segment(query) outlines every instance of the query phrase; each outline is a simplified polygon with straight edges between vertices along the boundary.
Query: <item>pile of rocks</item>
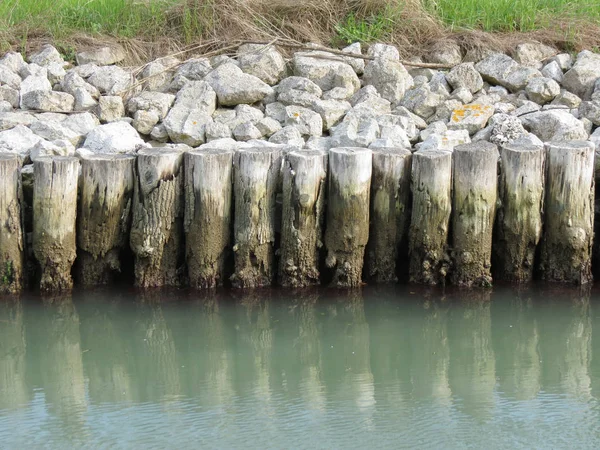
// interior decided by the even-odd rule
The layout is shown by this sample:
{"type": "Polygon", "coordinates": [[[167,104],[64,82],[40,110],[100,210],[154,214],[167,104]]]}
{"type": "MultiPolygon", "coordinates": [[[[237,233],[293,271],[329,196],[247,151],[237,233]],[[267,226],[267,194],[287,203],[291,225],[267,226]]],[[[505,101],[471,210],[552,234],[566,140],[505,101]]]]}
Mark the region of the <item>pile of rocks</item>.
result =
{"type": "MultiPolygon", "coordinates": [[[[541,146],[543,141],[581,139],[594,141],[600,149],[600,144],[600,112],[600,55],[584,50],[574,58],[538,43],[519,44],[511,56],[497,53],[459,58],[448,72],[416,67],[408,69],[402,64],[396,47],[376,43],[367,49],[368,60],[313,50],[298,52],[288,61],[274,47],[254,44],[241,45],[235,57],[196,58],[181,63],[171,56],[149,63],[139,72],[116,66],[125,56],[119,49],[105,48],[77,54],[77,66],[71,67],[52,46],[46,46],[25,61],[19,53],[9,53],[0,59],[0,150],[20,154],[25,164],[42,155],[69,155],[77,153],[133,153],[147,146],[184,145],[191,147],[232,148],[281,145],[324,150],[342,146],[378,148],[445,149],[451,152],[456,145],[484,139],[500,145],[522,139],[541,146]]],[[[354,44],[343,50],[349,54],[361,54],[361,44],[354,44]]]]}

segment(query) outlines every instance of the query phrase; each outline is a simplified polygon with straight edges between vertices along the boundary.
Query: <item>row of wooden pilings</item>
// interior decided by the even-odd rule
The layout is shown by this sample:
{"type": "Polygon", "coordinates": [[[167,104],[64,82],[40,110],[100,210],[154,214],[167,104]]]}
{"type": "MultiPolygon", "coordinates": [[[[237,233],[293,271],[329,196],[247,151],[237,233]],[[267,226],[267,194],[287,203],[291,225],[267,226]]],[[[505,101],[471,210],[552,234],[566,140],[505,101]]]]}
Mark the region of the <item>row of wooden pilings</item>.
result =
{"type": "Polygon", "coordinates": [[[460,286],[489,286],[493,278],[527,283],[537,272],[542,280],[584,284],[591,280],[594,203],[594,144],[585,141],[549,142],[544,148],[512,143],[499,149],[493,143],[479,142],[458,146],[453,152],[434,150],[412,152],[402,149],[335,148],[327,152],[258,147],[235,151],[220,149],[184,151],[167,148],[142,150],[136,155],[98,155],[83,157],[44,157],[34,160],[31,251],[27,253],[20,160],[14,155],[0,154],[0,291],[19,292],[27,283],[27,254],[32,254],[37,266],[35,282],[43,292],[71,289],[74,279],[86,286],[110,283],[123,267],[122,254],[129,246],[134,258],[135,285],[142,287],[190,285],[195,288],[210,288],[224,284],[245,288],[273,285],[299,287],[323,283],[346,287],[359,286],[363,281],[386,282],[406,277],[412,282],[435,285],[447,281],[460,286]]]}

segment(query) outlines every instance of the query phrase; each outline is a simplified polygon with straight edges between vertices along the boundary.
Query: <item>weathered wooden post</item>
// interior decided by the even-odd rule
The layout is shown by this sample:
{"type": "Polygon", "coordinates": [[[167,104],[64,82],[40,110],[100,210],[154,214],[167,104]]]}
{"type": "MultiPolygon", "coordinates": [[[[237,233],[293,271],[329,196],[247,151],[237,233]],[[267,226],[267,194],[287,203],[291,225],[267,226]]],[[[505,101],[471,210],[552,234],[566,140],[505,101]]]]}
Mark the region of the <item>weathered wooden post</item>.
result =
{"type": "Polygon", "coordinates": [[[409,150],[402,148],[373,150],[373,162],[371,192],[371,222],[366,261],[368,279],[377,282],[397,281],[399,257],[407,257],[408,229],[410,222],[410,182],[412,154],[409,150]]]}
{"type": "Polygon", "coordinates": [[[77,189],[79,170],[79,160],[74,157],[38,157],[34,162],[33,224],[33,251],[41,269],[40,290],[47,292],[57,292],[71,289],[73,285],[71,274],[71,269],[76,257],[76,226],[77,204],[77,189]]]}
{"type": "Polygon", "coordinates": [[[16,293],[22,290],[24,286],[25,266],[25,253],[22,204],[22,185],[20,171],[21,165],[17,155],[6,153],[0,153],[0,294],[7,293],[16,293]]]}
{"type": "Polygon", "coordinates": [[[499,186],[499,207],[496,220],[496,228],[493,247],[493,266],[494,278],[514,282],[527,282],[532,280],[536,249],[542,234],[544,191],[544,172],[545,152],[543,147],[526,144],[507,144],[501,147],[499,186]]]}
{"type": "Polygon", "coordinates": [[[130,245],[135,257],[135,285],[143,287],[178,286],[182,280],[182,267],[184,263],[183,226],[184,205],[183,200],[183,151],[176,149],[157,148],[139,150],[136,166],[132,223],[130,237],[130,245]]]}
{"type": "Polygon", "coordinates": [[[449,267],[448,244],[448,236],[449,224],[452,206],[451,192],[452,186],[452,153],[442,150],[427,150],[414,152],[412,160],[411,184],[413,197],[411,220],[409,232],[409,274],[411,282],[433,285],[444,284],[449,267]]]}
{"type": "Polygon", "coordinates": [[[453,269],[451,273],[451,283],[460,286],[490,286],[492,282],[491,271],[491,261],[493,228],[496,210],[498,177],[497,177],[499,153],[496,144],[482,141],[456,146],[453,155],[453,190],[452,251],[453,269]]]}
{"type": "Polygon", "coordinates": [[[319,254],[323,244],[323,229],[325,214],[325,197],[327,166],[327,154],[322,151],[292,151],[285,157],[283,173],[283,196],[280,267],[279,271],[280,285],[288,287],[301,287],[319,284],[320,279],[319,264],[319,254]]]}
{"type": "Polygon", "coordinates": [[[372,167],[372,151],[364,148],[334,148],[329,151],[329,170],[327,221],[327,227],[325,235],[325,242],[327,250],[326,266],[333,270],[332,285],[343,287],[360,287],[364,261],[365,248],[369,237],[369,209],[372,167]]]}
{"type": "Polygon", "coordinates": [[[131,155],[110,154],[102,155],[81,156],[81,180],[77,232],[78,254],[77,268],[78,282],[86,286],[105,284],[110,283],[121,269],[120,254],[128,242],[134,184],[134,173],[135,157],[131,155]]]}
{"type": "Polygon", "coordinates": [[[547,167],[544,224],[545,224],[541,250],[540,271],[542,279],[548,281],[584,284],[592,281],[591,264],[591,256],[593,236],[594,192],[594,144],[587,141],[563,141],[546,143],[547,167]]]}
{"type": "Polygon", "coordinates": [[[280,183],[282,155],[279,148],[261,147],[238,150],[234,158],[234,196],[235,200],[234,225],[234,253],[235,271],[231,279],[234,287],[241,288],[251,288],[272,285],[275,273],[275,206],[277,187],[280,183]]]}
{"type": "Polygon", "coordinates": [[[231,245],[233,178],[233,150],[216,149],[190,151],[185,154],[185,216],[184,225],[186,236],[186,256],[190,286],[197,289],[212,288],[223,284],[228,275],[226,265],[231,245]]]}

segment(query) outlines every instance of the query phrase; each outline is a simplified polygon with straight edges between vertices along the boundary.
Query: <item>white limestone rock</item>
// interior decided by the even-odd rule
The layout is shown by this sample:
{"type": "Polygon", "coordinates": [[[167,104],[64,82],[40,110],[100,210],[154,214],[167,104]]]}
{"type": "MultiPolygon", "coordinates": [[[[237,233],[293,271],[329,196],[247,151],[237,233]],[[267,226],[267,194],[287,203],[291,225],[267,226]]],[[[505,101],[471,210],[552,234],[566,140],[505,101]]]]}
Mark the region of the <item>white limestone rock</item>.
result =
{"type": "Polygon", "coordinates": [[[281,54],[271,45],[267,46],[260,44],[242,44],[237,51],[239,65],[240,69],[247,74],[253,75],[271,86],[277,84],[280,80],[284,78],[287,72],[285,60],[281,54]]]}
{"type": "Polygon", "coordinates": [[[556,96],[560,94],[560,85],[551,78],[539,77],[530,80],[525,89],[529,99],[541,105],[543,105],[553,100],[556,96]]]}
{"type": "Polygon", "coordinates": [[[322,135],[323,129],[323,122],[321,116],[317,113],[309,109],[298,106],[286,106],[286,115],[285,126],[295,126],[302,136],[318,136],[322,135]]]}
{"type": "Polygon", "coordinates": [[[520,117],[524,128],[529,131],[545,142],[557,140],[587,140],[588,136],[583,123],[567,111],[558,110],[542,111],[529,114],[520,117]]]}
{"type": "Polygon", "coordinates": [[[381,96],[393,104],[399,103],[403,98],[408,89],[413,88],[413,81],[412,77],[400,62],[392,59],[381,58],[370,62],[366,65],[363,77],[363,81],[365,85],[373,85],[381,96]]]}
{"type": "Polygon", "coordinates": [[[216,68],[205,77],[205,81],[212,87],[216,94],[220,105],[225,106],[234,106],[240,104],[250,104],[258,102],[273,93],[273,89],[268,85],[255,76],[244,73],[240,68],[235,65],[230,63],[226,63],[216,68]]]}
{"type": "Polygon", "coordinates": [[[462,63],[452,68],[445,78],[453,89],[457,89],[464,88],[469,90],[472,95],[480,91],[483,87],[483,80],[481,75],[475,68],[475,64],[471,62],[469,63],[462,63]]]}
{"type": "Polygon", "coordinates": [[[600,75],[600,55],[586,50],[578,54],[574,65],[569,71],[565,73],[562,85],[566,89],[584,100],[590,100],[594,88],[594,84],[600,75]]]}
{"type": "Polygon", "coordinates": [[[348,94],[344,99],[348,98],[360,89],[360,81],[353,68],[345,62],[344,57],[333,55],[327,52],[315,51],[310,52],[298,52],[293,55],[293,69],[294,75],[304,77],[309,79],[319,86],[323,91],[328,91],[334,88],[340,88],[348,94]]]}
{"type": "Polygon", "coordinates": [[[137,131],[130,125],[122,121],[118,121],[98,126],[89,132],[84,142],[83,147],[95,153],[134,153],[140,146],[144,146],[144,142],[140,137],[137,131]]]}
{"type": "Polygon", "coordinates": [[[55,91],[47,91],[35,90],[21,96],[21,109],[28,109],[54,112],[69,111],[73,111],[75,100],[73,96],[67,93],[55,91]]]}
{"type": "Polygon", "coordinates": [[[28,158],[32,149],[37,143],[43,140],[43,138],[39,137],[28,128],[23,125],[18,125],[13,128],[0,132],[0,151],[12,153],[19,155],[23,160],[28,158]]]}
{"type": "Polygon", "coordinates": [[[76,60],[78,65],[93,63],[99,66],[106,66],[118,63],[124,60],[126,56],[124,47],[117,45],[112,45],[88,50],[80,52],[76,54],[76,60]]]}

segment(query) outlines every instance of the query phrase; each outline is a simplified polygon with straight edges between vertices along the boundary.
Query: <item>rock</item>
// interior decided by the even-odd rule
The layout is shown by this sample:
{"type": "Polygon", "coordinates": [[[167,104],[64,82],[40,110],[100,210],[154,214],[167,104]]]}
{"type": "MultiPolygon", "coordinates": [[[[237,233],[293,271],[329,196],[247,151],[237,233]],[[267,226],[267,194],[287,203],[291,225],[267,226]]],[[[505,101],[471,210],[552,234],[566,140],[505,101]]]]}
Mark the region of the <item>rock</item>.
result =
{"type": "Polygon", "coordinates": [[[493,53],[475,65],[475,69],[479,72],[484,80],[492,84],[498,84],[507,88],[514,92],[524,88],[532,77],[541,76],[540,72],[534,69],[519,65],[518,63],[508,56],[500,53],[493,53]]]}
{"type": "Polygon", "coordinates": [[[12,112],[13,108],[13,107],[10,103],[6,101],[0,100],[0,112],[12,112]]]}
{"type": "Polygon", "coordinates": [[[479,92],[483,86],[483,80],[481,75],[475,68],[474,63],[463,63],[452,68],[450,72],[446,75],[446,79],[453,89],[466,88],[473,94],[479,92]]]}
{"type": "Polygon", "coordinates": [[[287,106],[292,105],[302,106],[307,108],[311,106],[314,102],[320,100],[319,97],[311,93],[299,90],[292,90],[294,89],[279,93],[277,100],[281,103],[287,106]]]}
{"type": "Polygon", "coordinates": [[[460,46],[458,43],[452,40],[444,40],[436,43],[425,56],[426,62],[440,64],[444,64],[454,66],[460,64],[462,61],[462,54],[460,46]]]}
{"type": "Polygon", "coordinates": [[[491,133],[489,139],[489,141],[499,146],[511,143],[520,137],[527,134],[527,133],[518,117],[505,114],[495,114],[491,120],[491,133]]]}
{"type": "Polygon", "coordinates": [[[319,114],[307,108],[296,106],[288,106],[286,109],[286,115],[285,126],[295,126],[302,136],[318,136],[322,135],[323,129],[323,122],[319,114]]]}
{"type": "Polygon", "coordinates": [[[100,93],[98,89],[85,81],[83,78],[73,71],[69,71],[62,80],[60,84],[60,90],[75,95],[75,92],[79,89],[83,89],[90,94],[91,98],[97,99],[100,97],[100,93]]]}
{"type": "Polygon", "coordinates": [[[323,91],[327,91],[337,87],[341,88],[349,94],[342,99],[350,98],[360,87],[360,81],[358,77],[351,66],[344,61],[344,57],[339,57],[326,52],[314,51],[316,52],[298,52],[293,55],[293,65],[294,75],[304,77],[309,79],[319,86],[323,91]]]}
{"type": "Polygon", "coordinates": [[[494,114],[494,107],[485,105],[471,104],[455,109],[453,112],[448,125],[448,129],[453,130],[467,130],[471,135],[482,129],[486,126],[489,119],[494,114]]]}
{"type": "Polygon", "coordinates": [[[270,85],[274,85],[284,78],[287,72],[285,60],[279,52],[271,45],[267,46],[260,44],[242,44],[237,51],[239,65],[240,69],[245,73],[256,77],[270,85]]]}
{"type": "Polygon", "coordinates": [[[132,85],[132,78],[130,73],[117,66],[102,66],[96,68],[92,74],[87,80],[88,83],[97,88],[102,95],[114,96],[126,91],[132,85]]]}
{"type": "Polygon", "coordinates": [[[552,101],[556,96],[560,94],[560,87],[558,83],[550,78],[538,77],[530,80],[525,89],[529,99],[541,105],[552,101]]]}
{"type": "Polygon", "coordinates": [[[472,142],[471,141],[469,134],[467,130],[448,130],[438,134],[432,134],[423,142],[417,145],[417,149],[420,151],[431,150],[444,150],[452,152],[457,145],[459,145],[472,142]]]}
{"type": "Polygon", "coordinates": [[[20,95],[19,91],[8,86],[0,86],[0,101],[4,101],[9,103],[13,108],[18,108],[20,101],[20,95]]]}
{"type": "Polygon", "coordinates": [[[276,120],[281,124],[285,123],[286,117],[286,105],[278,102],[276,102],[266,105],[265,110],[265,115],[276,120]]]}
{"type": "Polygon", "coordinates": [[[43,140],[41,140],[32,148],[30,154],[30,158],[32,161],[40,157],[47,156],[73,156],[75,153],[75,147],[68,141],[55,141],[51,142],[43,140]]]}
{"type": "Polygon", "coordinates": [[[408,89],[413,88],[413,79],[402,64],[397,60],[381,58],[367,63],[363,77],[363,82],[367,85],[373,85],[381,96],[393,104],[399,103],[403,98],[408,89]]]}
{"type": "Polygon", "coordinates": [[[227,110],[221,109],[216,111],[213,116],[215,121],[226,124],[232,130],[239,125],[248,122],[255,124],[265,116],[258,108],[243,104],[239,104],[234,110],[227,110]]]}
{"type": "Polygon", "coordinates": [[[73,111],[75,100],[73,96],[67,93],[54,91],[42,91],[36,90],[21,96],[21,109],[28,109],[59,112],[64,111],[73,111]]]}
{"type": "Polygon", "coordinates": [[[336,145],[331,137],[317,137],[313,136],[308,139],[304,147],[309,150],[318,150],[322,151],[327,152],[336,145]]]}
{"type": "Polygon", "coordinates": [[[137,110],[134,115],[132,125],[140,134],[149,135],[152,131],[154,127],[159,121],[159,117],[157,112],[153,110],[149,111],[143,110],[137,110]]]}
{"type": "Polygon", "coordinates": [[[227,55],[221,54],[210,58],[210,63],[214,69],[222,65],[227,64],[232,64],[238,67],[239,67],[239,62],[235,59],[233,59],[227,55]]]}
{"type": "Polygon", "coordinates": [[[547,63],[554,61],[558,64],[560,68],[563,72],[568,70],[572,68],[573,64],[573,60],[571,55],[568,53],[562,53],[548,59],[546,62],[547,63]]]}
{"type": "Polygon", "coordinates": [[[593,125],[600,126],[600,101],[583,101],[579,107],[580,116],[589,120],[593,123],[593,125]]]}
{"type": "Polygon", "coordinates": [[[52,91],[52,86],[49,81],[46,77],[36,76],[30,76],[25,78],[21,84],[20,93],[21,93],[21,99],[29,93],[37,91],[46,92],[52,91]]]}
{"type": "Polygon", "coordinates": [[[513,140],[512,143],[516,145],[525,145],[523,146],[530,145],[536,146],[541,148],[545,145],[544,144],[538,137],[531,133],[526,133],[513,140]]]}
{"type": "Polygon", "coordinates": [[[195,147],[205,142],[205,128],[208,123],[212,122],[212,115],[216,108],[216,93],[208,83],[201,81],[190,81],[185,86],[177,95],[174,105],[169,112],[163,122],[168,133],[172,141],[176,143],[183,143],[195,147]]]}
{"type": "Polygon", "coordinates": [[[74,111],[84,111],[89,110],[97,106],[97,101],[83,88],[76,88],[72,94],[74,98],[74,111]]]}
{"type": "Polygon", "coordinates": [[[385,134],[389,133],[389,130],[384,132],[384,128],[397,127],[401,128],[405,133],[407,138],[410,142],[418,140],[419,136],[419,131],[416,126],[414,122],[408,117],[392,114],[387,114],[377,117],[377,122],[380,128],[380,137],[384,137],[384,133],[385,134]]]}
{"type": "Polygon", "coordinates": [[[584,100],[589,100],[593,91],[594,85],[600,74],[600,55],[586,50],[579,53],[573,66],[564,76],[563,83],[563,87],[569,91],[575,94],[584,100]]]}
{"type": "Polygon", "coordinates": [[[542,61],[556,54],[558,52],[555,48],[536,42],[525,42],[527,43],[522,43],[516,46],[513,56],[516,61],[520,64],[538,69],[542,68],[542,61]]]}
{"type": "Polygon", "coordinates": [[[355,119],[345,120],[331,130],[331,136],[335,147],[367,147],[379,137],[380,130],[377,121],[374,119],[359,120],[355,119]]]}
{"type": "Polygon", "coordinates": [[[82,141],[83,137],[61,123],[50,121],[37,121],[32,123],[29,128],[37,135],[49,141],[60,140],[66,140],[74,146],[78,146],[82,141]]]}
{"type": "Polygon", "coordinates": [[[321,116],[323,126],[323,130],[327,131],[328,130],[339,123],[345,115],[352,107],[350,103],[346,101],[326,100],[316,99],[310,106],[310,108],[321,116]]]}
{"type": "Polygon", "coordinates": [[[321,88],[316,84],[308,78],[296,76],[291,76],[282,80],[275,88],[277,93],[280,94],[290,91],[300,91],[308,93],[313,95],[317,97],[321,97],[323,93],[321,88]]]}
{"type": "Polygon", "coordinates": [[[255,125],[260,132],[261,133],[261,137],[265,137],[269,138],[270,137],[282,128],[281,124],[275,119],[269,117],[265,117],[257,122],[255,125]]]}
{"type": "Polygon", "coordinates": [[[0,65],[0,85],[4,85],[16,90],[20,89],[21,84],[22,80],[21,77],[8,68],[0,65]]]}
{"type": "Polygon", "coordinates": [[[398,49],[394,46],[381,43],[375,43],[370,45],[367,52],[367,56],[368,56],[380,59],[389,59],[399,61],[400,57],[398,49]]]}
{"type": "Polygon", "coordinates": [[[157,61],[153,61],[146,65],[139,76],[140,80],[144,80],[143,88],[147,91],[167,91],[173,78],[173,71],[168,69],[168,67],[157,61]]]}
{"type": "Polygon", "coordinates": [[[150,135],[151,139],[152,139],[159,142],[164,142],[168,141],[169,137],[168,133],[164,124],[161,123],[156,126],[153,129],[150,135]]]}
{"type": "Polygon", "coordinates": [[[140,137],[136,130],[130,125],[122,121],[119,121],[98,126],[89,133],[83,145],[84,148],[96,153],[134,153],[138,147],[143,146],[144,142],[140,137]]]}
{"type": "Polygon", "coordinates": [[[210,142],[215,140],[222,139],[231,138],[232,134],[231,130],[227,125],[223,123],[213,122],[208,122],[205,127],[205,138],[206,142],[210,142]]]}
{"type": "Polygon", "coordinates": [[[273,89],[268,85],[255,76],[244,73],[240,68],[230,63],[226,63],[218,67],[205,77],[205,81],[211,85],[217,96],[220,105],[227,106],[234,106],[240,104],[250,104],[261,101],[265,97],[273,93],[273,89]]]}
{"type": "Polygon", "coordinates": [[[426,119],[430,117],[435,113],[437,108],[444,100],[442,96],[431,91],[428,85],[424,85],[417,88],[409,90],[399,104],[405,107],[420,117],[426,119]]]}
{"type": "Polygon", "coordinates": [[[527,130],[534,134],[544,142],[559,140],[587,140],[588,134],[585,130],[583,123],[568,112],[560,110],[552,110],[550,111],[542,111],[529,114],[520,117],[523,125],[527,130]]]}
{"type": "Polygon", "coordinates": [[[4,131],[15,127],[19,125],[29,126],[32,123],[38,120],[36,117],[29,113],[20,111],[15,111],[13,112],[4,112],[0,113],[0,131],[4,131]]]}
{"type": "Polygon", "coordinates": [[[448,130],[446,123],[441,121],[437,121],[429,124],[426,129],[422,130],[420,133],[420,137],[421,141],[426,141],[430,136],[435,135],[441,135],[448,130]]]}
{"type": "Polygon", "coordinates": [[[94,64],[85,64],[87,65],[82,65],[73,67],[68,71],[75,73],[81,77],[85,79],[86,79],[93,75],[94,73],[98,68],[98,66],[94,64]]]}
{"type": "MultiPolygon", "coordinates": [[[[149,91],[144,91],[129,99],[127,103],[127,110],[129,114],[134,114],[139,111],[155,112],[161,121],[167,116],[170,109],[175,102],[176,96],[172,94],[149,91]]],[[[207,108],[207,112],[216,105],[216,95],[207,89],[206,98],[199,94],[197,98],[204,99],[203,105],[207,108]]],[[[188,96],[187,91],[183,96],[188,96]]],[[[190,85],[190,89],[196,85],[190,85]]]]}
{"type": "Polygon", "coordinates": [[[0,60],[0,66],[4,67],[16,74],[19,74],[20,72],[27,64],[20,53],[16,52],[7,52],[0,60]]]}
{"type": "Polygon", "coordinates": [[[108,123],[117,121],[125,116],[125,110],[121,96],[101,96],[95,109],[95,112],[101,123],[108,123]]]}
{"type": "Polygon", "coordinates": [[[435,93],[439,95],[444,99],[449,98],[452,89],[447,81],[444,73],[440,72],[436,72],[431,78],[428,84],[431,92],[435,93]]]}
{"type": "Polygon", "coordinates": [[[380,148],[384,147],[401,148],[411,148],[411,143],[405,130],[400,125],[384,125],[379,127],[380,128],[379,139],[374,140],[369,146],[369,148],[380,148]]]}
{"type": "Polygon", "coordinates": [[[233,135],[236,140],[241,141],[248,141],[254,139],[259,139],[263,136],[260,130],[251,122],[240,124],[233,129],[233,135]]]}
{"type": "Polygon", "coordinates": [[[79,114],[71,114],[64,120],[60,123],[65,127],[68,128],[76,133],[81,136],[87,136],[87,134],[99,125],[100,125],[100,121],[95,115],[88,112],[84,112],[79,114]]]}
{"type": "Polygon", "coordinates": [[[47,68],[47,76],[50,83],[54,86],[60,83],[66,75],[66,72],[62,64],[56,63],[51,63],[47,68]]]}
{"type": "Polygon", "coordinates": [[[207,58],[198,58],[196,59],[192,59],[186,62],[179,67],[176,72],[175,76],[178,77],[178,76],[183,77],[187,80],[196,81],[200,81],[204,79],[213,69],[213,68],[210,62],[207,58]]]}
{"type": "Polygon", "coordinates": [[[29,60],[30,63],[34,63],[42,67],[47,66],[53,63],[65,64],[64,60],[60,54],[57,49],[50,45],[44,45],[41,50],[30,55],[29,60]]]}
{"type": "Polygon", "coordinates": [[[115,64],[124,60],[126,55],[123,47],[119,45],[115,45],[108,47],[103,47],[77,53],[76,56],[76,61],[78,65],[93,63],[99,66],[105,66],[115,64]]]}
{"type": "Polygon", "coordinates": [[[294,145],[299,147],[303,147],[305,142],[299,130],[294,126],[285,126],[280,130],[273,134],[269,139],[269,143],[294,145]]]}
{"type": "Polygon", "coordinates": [[[540,110],[540,106],[536,103],[531,101],[525,101],[516,109],[511,113],[513,116],[517,116],[517,117],[536,112],[540,110]]]}
{"type": "MultiPolygon", "coordinates": [[[[365,60],[360,58],[350,57],[345,57],[344,59],[346,63],[350,65],[354,70],[356,74],[360,76],[364,73],[365,64],[365,60]]],[[[350,54],[362,55],[362,51],[360,42],[356,42],[342,49],[342,52],[350,54]]]]}
{"type": "Polygon", "coordinates": [[[417,129],[421,130],[427,128],[427,122],[423,119],[410,111],[406,108],[402,106],[399,106],[394,109],[393,114],[408,118],[408,119],[414,123],[417,129]]]}
{"type": "Polygon", "coordinates": [[[556,61],[552,61],[546,65],[542,68],[541,72],[544,77],[550,78],[560,84],[563,82],[564,76],[563,72],[559,65],[556,61]]]}
{"type": "Polygon", "coordinates": [[[43,140],[43,139],[35,134],[28,128],[22,125],[18,125],[13,128],[0,132],[0,151],[3,151],[17,154],[25,160],[30,154],[31,149],[39,142],[43,140]]]}
{"type": "Polygon", "coordinates": [[[460,88],[453,91],[451,97],[449,98],[457,100],[465,104],[471,103],[473,100],[473,96],[468,88],[460,88]]]}

